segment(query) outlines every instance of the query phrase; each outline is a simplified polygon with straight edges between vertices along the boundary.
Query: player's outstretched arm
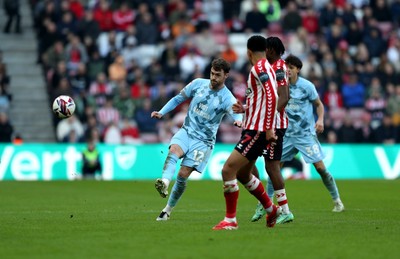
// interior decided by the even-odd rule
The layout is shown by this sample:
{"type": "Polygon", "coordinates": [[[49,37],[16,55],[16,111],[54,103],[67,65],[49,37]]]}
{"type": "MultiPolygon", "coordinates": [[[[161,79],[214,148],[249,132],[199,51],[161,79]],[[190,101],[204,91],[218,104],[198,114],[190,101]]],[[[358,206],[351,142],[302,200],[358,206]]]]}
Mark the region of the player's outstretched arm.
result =
{"type": "Polygon", "coordinates": [[[151,114],[151,118],[154,118],[161,119],[163,115],[157,111],[153,111],[151,114]]]}

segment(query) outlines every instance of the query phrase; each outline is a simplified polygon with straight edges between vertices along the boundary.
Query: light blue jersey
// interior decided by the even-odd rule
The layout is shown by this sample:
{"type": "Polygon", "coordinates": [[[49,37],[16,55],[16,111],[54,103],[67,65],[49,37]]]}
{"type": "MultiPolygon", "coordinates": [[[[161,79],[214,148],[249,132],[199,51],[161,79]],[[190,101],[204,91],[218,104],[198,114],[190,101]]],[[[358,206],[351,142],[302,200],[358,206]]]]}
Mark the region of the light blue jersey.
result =
{"type": "Polygon", "coordinates": [[[303,136],[316,135],[315,128],[315,121],[313,113],[313,102],[318,98],[318,94],[315,87],[313,83],[299,76],[297,82],[294,84],[290,84],[289,88],[290,94],[290,98],[285,110],[289,118],[289,124],[285,134],[285,136],[293,136],[299,137],[303,136]]]}
{"type": "Polygon", "coordinates": [[[188,136],[194,139],[197,139],[211,145],[215,145],[217,130],[222,120],[225,115],[229,115],[236,121],[242,121],[242,114],[235,114],[232,109],[232,105],[236,103],[236,99],[231,92],[226,86],[218,90],[214,90],[210,88],[210,79],[195,79],[181,90],[180,94],[171,99],[159,112],[164,115],[172,110],[181,103],[186,100],[192,98],[185,121],[182,128],[187,131],[188,136]]]}
{"type": "Polygon", "coordinates": [[[318,94],[314,85],[309,81],[301,77],[299,77],[296,83],[289,86],[290,92],[290,98],[285,110],[289,119],[289,124],[283,140],[283,147],[281,160],[282,162],[289,161],[300,151],[304,159],[308,163],[315,163],[324,159],[325,155],[318,140],[314,126],[315,126],[315,121],[313,113],[313,102],[318,99],[318,94]]]}

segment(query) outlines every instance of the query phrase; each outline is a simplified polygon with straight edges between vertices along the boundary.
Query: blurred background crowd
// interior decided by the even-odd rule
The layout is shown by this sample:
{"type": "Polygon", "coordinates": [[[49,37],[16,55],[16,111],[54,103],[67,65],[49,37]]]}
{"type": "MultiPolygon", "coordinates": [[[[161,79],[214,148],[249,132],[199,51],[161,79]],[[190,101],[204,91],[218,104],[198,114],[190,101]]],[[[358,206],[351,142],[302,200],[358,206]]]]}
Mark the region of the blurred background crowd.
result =
{"type": "MultiPolygon", "coordinates": [[[[249,35],[256,34],[280,37],[285,44],[286,54],[298,55],[304,63],[301,75],[314,83],[326,109],[325,132],[319,139],[324,143],[400,143],[400,0],[235,0],[156,0],[150,1],[126,0],[31,0],[39,49],[37,60],[42,66],[50,101],[62,94],[73,96],[77,106],[75,116],[61,121],[54,118],[54,125],[58,142],[74,143],[94,139],[99,142],[110,143],[142,143],[169,142],[171,136],[183,123],[187,107],[187,102],[160,121],[150,118],[151,112],[159,109],[193,79],[199,77],[208,78],[212,59],[220,56],[228,60],[232,65],[230,76],[226,83],[238,99],[244,101],[247,75],[250,67],[246,55],[246,42],[249,35]]],[[[240,131],[231,126],[231,121],[226,118],[219,130],[217,142],[236,143],[240,131]]],[[[7,73],[0,60],[0,109],[11,98],[7,93],[7,73]]],[[[0,128],[5,130],[0,116],[0,128]]]]}

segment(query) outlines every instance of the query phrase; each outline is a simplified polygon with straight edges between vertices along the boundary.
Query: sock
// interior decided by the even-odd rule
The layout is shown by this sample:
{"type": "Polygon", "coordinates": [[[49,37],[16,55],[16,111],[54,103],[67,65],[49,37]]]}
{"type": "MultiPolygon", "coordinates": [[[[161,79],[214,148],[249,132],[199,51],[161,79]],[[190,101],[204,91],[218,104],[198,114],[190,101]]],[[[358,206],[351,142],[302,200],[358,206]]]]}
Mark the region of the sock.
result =
{"type": "Polygon", "coordinates": [[[323,182],[325,186],[328,190],[333,200],[340,198],[340,196],[334,179],[330,173],[326,171],[321,176],[323,182]]]}
{"type": "Polygon", "coordinates": [[[186,188],[186,186],[187,178],[181,177],[178,175],[177,179],[172,188],[171,193],[168,200],[168,206],[173,207],[175,207],[177,203],[181,197],[184,192],[186,188]]]}
{"type": "Polygon", "coordinates": [[[272,201],[269,198],[264,188],[259,179],[257,179],[253,174],[251,180],[247,183],[245,185],[246,189],[254,196],[258,199],[265,209],[271,209],[269,212],[272,211],[272,201]]]}
{"type": "Polygon", "coordinates": [[[286,194],[285,189],[282,189],[275,191],[275,196],[277,201],[279,205],[282,209],[283,213],[288,214],[290,212],[289,208],[286,194]]]}
{"type": "Polygon", "coordinates": [[[173,207],[171,207],[171,206],[167,204],[165,208],[162,210],[168,213],[170,215],[173,209],[173,207]]]}
{"type": "Polygon", "coordinates": [[[165,161],[164,166],[162,173],[162,177],[168,187],[169,184],[175,172],[177,162],[179,158],[176,154],[172,153],[169,153],[165,161]]]}
{"type": "Polygon", "coordinates": [[[267,179],[267,184],[266,188],[267,188],[268,197],[272,200],[273,200],[274,194],[274,188],[272,184],[272,182],[270,178],[267,179]]]}
{"type": "Polygon", "coordinates": [[[224,190],[224,194],[226,205],[226,211],[225,220],[229,222],[235,222],[236,220],[236,215],[237,203],[239,195],[239,187],[236,179],[229,181],[225,181],[223,186],[224,190]]]}

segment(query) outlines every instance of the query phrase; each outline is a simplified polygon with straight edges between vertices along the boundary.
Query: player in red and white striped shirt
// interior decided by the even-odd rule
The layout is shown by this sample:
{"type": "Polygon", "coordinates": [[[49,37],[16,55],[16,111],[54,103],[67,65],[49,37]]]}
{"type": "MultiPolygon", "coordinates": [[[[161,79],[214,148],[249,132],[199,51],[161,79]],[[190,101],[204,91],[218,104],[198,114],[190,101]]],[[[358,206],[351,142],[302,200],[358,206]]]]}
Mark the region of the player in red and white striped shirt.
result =
{"type": "Polygon", "coordinates": [[[278,98],[276,76],[271,66],[266,58],[266,39],[262,36],[256,35],[249,38],[247,45],[247,55],[250,62],[253,66],[250,72],[248,80],[248,87],[246,93],[246,101],[245,118],[242,125],[243,129],[242,135],[240,140],[223,166],[222,173],[224,193],[226,205],[226,210],[225,219],[212,228],[215,230],[238,229],[238,225],[236,219],[236,210],[239,191],[238,180],[244,185],[247,190],[259,200],[267,214],[267,227],[274,227],[277,218],[281,213],[282,209],[274,205],[267,195],[263,185],[260,180],[250,173],[258,157],[262,155],[266,146],[276,141],[277,137],[275,134],[275,120],[278,98]]]}
{"type": "MultiPolygon", "coordinates": [[[[285,111],[285,107],[289,100],[288,73],[285,61],[280,57],[285,53],[285,48],[281,40],[277,37],[268,37],[266,41],[267,42],[266,53],[268,61],[272,64],[272,67],[276,75],[276,80],[278,88],[278,94],[279,98],[277,106],[277,114],[275,124],[277,140],[273,145],[268,145],[264,151],[265,168],[269,176],[267,187],[268,195],[271,199],[274,195],[274,189],[276,199],[283,212],[281,216],[277,219],[277,224],[282,224],[292,221],[294,218],[293,214],[290,212],[286,195],[284,179],[283,178],[280,171],[280,162],[282,154],[283,144],[283,140],[288,124],[288,117],[285,111]]],[[[265,211],[262,206],[258,203],[256,211],[251,220],[252,222],[257,221],[265,215],[265,211]]],[[[258,179],[259,177],[258,168],[254,167],[253,173],[258,179]]]]}

